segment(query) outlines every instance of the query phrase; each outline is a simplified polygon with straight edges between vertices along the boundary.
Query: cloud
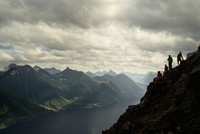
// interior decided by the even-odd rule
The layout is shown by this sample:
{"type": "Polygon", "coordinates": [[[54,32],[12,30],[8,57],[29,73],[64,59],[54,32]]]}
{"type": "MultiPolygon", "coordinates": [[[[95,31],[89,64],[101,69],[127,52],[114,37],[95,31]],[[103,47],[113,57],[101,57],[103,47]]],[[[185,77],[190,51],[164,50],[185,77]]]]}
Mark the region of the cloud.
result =
{"type": "Polygon", "coordinates": [[[14,1],[1,1],[2,8],[0,9],[1,13],[1,18],[2,22],[0,22],[0,24],[3,24],[10,23],[13,21],[17,21],[23,23],[30,23],[35,24],[41,22],[43,22],[51,26],[59,26],[66,27],[70,28],[74,26],[85,28],[95,27],[106,23],[112,19],[112,15],[114,15],[115,11],[115,5],[117,1],[115,0],[106,1],[104,0],[95,0],[97,1],[89,0],[42,0],[44,1],[38,0],[16,0],[14,1]]]}
{"type": "Polygon", "coordinates": [[[146,30],[150,30],[152,32],[166,32],[171,33],[177,36],[180,36],[185,38],[189,37],[195,40],[199,40],[198,32],[200,29],[200,23],[199,25],[200,16],[199,11],[200,11],[199,7],[200,1],[196,0],[187,1],[185,0],[175,0],[177,1],[170,0],[166,1],[160,0],[153,1],[137,0],[125,0],[126,5],[123,12],[125,16],[121,16],[122,20],[124,21],[131,26],[137,26],[141,28],[146,30]]]}
{"type": "Polygon", "coordinates": [[[10,43],[8,42],[3,43],[5,42],[3,41],[1,42],[0,43],[0,49],[10,49],[14,46],[10,43]]]}
{"type": "Polygon", "coordinates": [[[64,70],[68,66],[74,69],[86,71],[108,70],[112,69],[119,72],[123,71],[140,72],[144,73],[148,71],[155,71],[163,68],[163,65],[166,61],[166,56],[169,54],[175,56],[180,50],[185,54],[196,49],[199,39],[200,23],[199,6],[200,2],[196,0],[187,1],[183,0],[172,1],[172,0],[165,1],[159,0],[154,1],[136,0],[59,0],[19,0],[11,1],[0,0],[0,47],[1,55],[0,59],[1,69],[10,63],[14,62],[18,64],[36,64],[42,67],[49,67],[53,66],[64,70]]]}

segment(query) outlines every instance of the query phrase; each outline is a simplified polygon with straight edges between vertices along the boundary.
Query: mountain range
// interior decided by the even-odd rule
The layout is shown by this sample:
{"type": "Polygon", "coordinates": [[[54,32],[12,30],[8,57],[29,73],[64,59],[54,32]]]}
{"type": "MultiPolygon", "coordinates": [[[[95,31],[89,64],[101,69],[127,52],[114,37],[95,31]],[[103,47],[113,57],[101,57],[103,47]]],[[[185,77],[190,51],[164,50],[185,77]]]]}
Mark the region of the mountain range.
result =
{"type": "Polygon", "coordinates": [[[85,73],[87,76],[91,77],[100,76],[100,77],[106,74],[113,76],[116,76],[118,74],[111,70],[109,71],[100,71],[93,73],[89,71],[85,73]]]}
{"type": "MultiPolygon", "coordinates": [[[[146,86],[156,77],[157,73],[153,72],[149,72],[145,74],[134,73],[128,72],[122,72],[119,74],[124,74],[130,78],[135,82],[141,85],[146,86]]],[[[111,70],[110,71],[106,72],[108,71],[100,71],[93,73],[89,71],[85,73],[88,77],[92,78],[93,77],[99,76],[101,77],[106,74],[113,76],[115,76],[118,74],[111,70]]]]}
{"type": "Polygon", "coordinates": [[[146,91],[141,88],[133,81],[125,75],[119,74],[121,75],[112,76],[107,74],[101,77],[95,78],[91,78],[86,75],[80,71],[73,70],[67,67],[64,71],[58,71],[53,73],[39,67],[38,66],[32,67],[28,65],[23,66],[19,66],[15,64],[10,64],[7,72],[0,72],[0,115],[1,119],[0,122],[0,127],[2,128],[20,121],[32,118],[50,112],[70,110],[74,109],[87,108],[100,107],[119,102],[141,98],[146,91]]]}
{"type": "Polygon", "coordinates": [[[93,77],[94,80],[98,82],[102,82],[107,83],[105,82],[110,82],[116,86],[115,89],[118,89],[120,94],[122,94],[126,96],[125,98],[127,99],[131,99],[132,97],[140,99],[142,97],[137,95],[142,94],[144,94],[142,93],[146,91],[144,90],[145,89],[141,90],[143,88],[141,88],[136,84],[138,83],[136,83],[130,79],[130,78],[123,74],[120,74],[116,76],[113,76],[106,74],[101,77],[95,76],[97,77],[93,77]],[[134,90],[132,90],[133,88],[134,86],[134,90]]]}
{"type": "Polygon", "coordinates": [[[62,71],[57,69],[53,67],[51,68],[44,68],[44,71],[45,69],[48,73],[53,74],[60,73],[62,71]]]}
{"type": "Polygon", "coordinates": [[[153,77],[154,79],[157,75],[157,73],[153,72],[149,72],[145,74],[132,73],[128,72],[123,72],[121,73],[126,75],[133,80],[138,83],[145,85],[148,85],[151,81],[152,83],[153,77]]]}

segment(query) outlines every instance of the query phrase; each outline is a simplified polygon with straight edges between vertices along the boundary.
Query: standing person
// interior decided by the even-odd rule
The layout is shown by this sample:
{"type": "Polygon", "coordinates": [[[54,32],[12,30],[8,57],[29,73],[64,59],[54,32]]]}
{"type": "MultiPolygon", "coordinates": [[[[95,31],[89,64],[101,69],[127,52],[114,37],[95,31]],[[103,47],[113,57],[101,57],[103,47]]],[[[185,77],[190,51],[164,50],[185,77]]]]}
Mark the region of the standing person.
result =
{"type": "Polygon", "coordinates": [[[168,70],[168,67],[165,63],[164,73],[163,71],[163,76],[165,76],[165,75],[168,70]]]}
{"type": "Polygon", "coordinates": [[[164,71],[168,71],[168,67],[165,63],[165,66],[164,71]]]}
{"type": "Polygon", "coordinates": [[[184,60],[181,52],[177,55],[177,63],[179,66],[179,61],[180,63],[184,60]]]}
{"type": "Polygon", "coordinates": [[[169,70],[173,69],[172,68],[172,65],[173,59],[170,54],[168,60],[167,58],[169,65],[169,70]]]}

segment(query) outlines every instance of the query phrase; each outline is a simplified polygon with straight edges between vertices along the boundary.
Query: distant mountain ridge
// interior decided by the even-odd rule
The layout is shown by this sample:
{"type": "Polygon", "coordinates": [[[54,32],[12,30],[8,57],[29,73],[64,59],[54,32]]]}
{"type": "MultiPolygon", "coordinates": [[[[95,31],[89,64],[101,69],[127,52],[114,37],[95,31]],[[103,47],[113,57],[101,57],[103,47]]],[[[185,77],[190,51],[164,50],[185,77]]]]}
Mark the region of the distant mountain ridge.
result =
{"type": "Polygon", "coordinates": [[[123,95],[122,99],[123,97],[123,100],[125,96],[126,99],[137,98],[141,98],[143,95],[145,91],[146,90],[144,90],[138,86],[135,82],[130,79],[130,78],[123,74],[120,74],[116,76],[113,76],[106,74],[101,77],[97,76],[92,78],[95,80],[95,81],[103,83],[108,83],[106,84],[110,83],[111,86],[115,85],[115,89],[117,89],[120,97],[121,94],[121,96],[123,95]]]}
{"type": "Polygon", "coordinates": [[[107,74],[103,76],[102,77],[102,78],[112,82],[115,85],[120,89],[121,92],[122,90],[122,94],[126,94],[126,97],[129,98],[133,97],[136,98],[141,98],[143,95],[145,91],[144,90],[140,90],[142,89],[132,80],[127,76],[123,74],[120,74],[116,76],[110,76],[107,74]]]}
{"type": "Polygon", "coordinates": [[[112,76],[116,76],[118,74],[111,70],[110,71],[106,72],[108,71],[100,71],[93,73],[89,71],[85,73],[87,76],[92,77],[98,76],[102,76],[106,74],[108,74],[112,76]]]}
{"type": "MultiPolygon", "coordinates": [[[[148,85],[153,79],[154,78],[156,77],[157,73],[155,72],[149,72],[145,74],[141,74],[128,72],[122,72],[119,74],[124,74],[130,78],[134,81],[140,84],[144,85],[148,85]]],[[[117,76],[117,73],[113,72],[115,71],[109,70],[111,71],[106,72],[108,71],[99,71],[95,73],[93,73],[89,71],[85,73],[86,75],[92,78],[92,77],[99,76],[101,77],[107,74],[113,76],[117,76]]]]}
{"type": "Polygon", "coordinates": [[[122,74],[124,74],[128,76],[130,78],[136,82],[141,84],[148,85],[151,81],[152,83],[152,81],[157,75],[157,73],[155,72],[149,72],[145,74],[132,73],[128,72],[122,72],[122,74]]]}
{"type": "Polygon", "coordinates": [[[44,68],[44,71],[45,69],[48,73],[52,74],[56,74],[61,72],[62,71],[57,69],[53,67],[51,68],[44,68]]]}

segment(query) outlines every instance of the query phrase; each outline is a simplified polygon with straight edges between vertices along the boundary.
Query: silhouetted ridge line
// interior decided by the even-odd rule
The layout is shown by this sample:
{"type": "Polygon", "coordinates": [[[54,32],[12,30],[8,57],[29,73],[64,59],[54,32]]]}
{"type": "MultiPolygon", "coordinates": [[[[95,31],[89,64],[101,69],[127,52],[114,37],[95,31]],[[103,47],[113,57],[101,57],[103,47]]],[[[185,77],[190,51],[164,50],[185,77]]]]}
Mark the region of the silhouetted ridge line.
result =
{"type": "Polygon", "coordinates": [[[173,134],[200,133],[200,86],[200,80],[199,82],[200,74],[200,52],[193,55],[183,62],[178,66],[167,72],[165,76],[160,78],[155,78],[154,81],[149,84],[147,91],[145,95],[141,100],[139,104],[130,106],[126,111],[110,129],[102,132],[104,134],[154,134],[158,133],[167,134],[173,134]]]}

